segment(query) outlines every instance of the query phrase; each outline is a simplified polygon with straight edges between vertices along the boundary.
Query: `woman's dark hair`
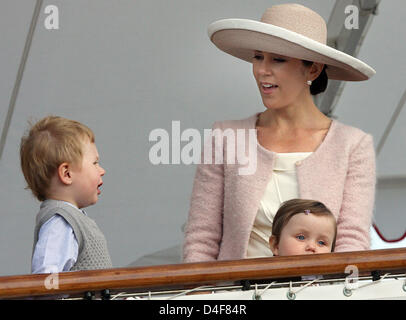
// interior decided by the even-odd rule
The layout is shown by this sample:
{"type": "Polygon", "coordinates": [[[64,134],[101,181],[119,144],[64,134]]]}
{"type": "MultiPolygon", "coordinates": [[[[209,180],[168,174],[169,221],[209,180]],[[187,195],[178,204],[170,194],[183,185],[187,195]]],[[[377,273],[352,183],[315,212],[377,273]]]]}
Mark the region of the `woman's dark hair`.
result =
{"type": "MultiPolygon", "coordinates": [[[[327,66],[325,64],[323,68],[323,69],[319,76],[315,79],[310,87],[310,91],[312,95],[316,95],[326,90],[328,83],[328,79],[326,71],[327,66]]],[[[304,65],[310,67],[313,63],[312,61],[302,60],[304,65]]]]}

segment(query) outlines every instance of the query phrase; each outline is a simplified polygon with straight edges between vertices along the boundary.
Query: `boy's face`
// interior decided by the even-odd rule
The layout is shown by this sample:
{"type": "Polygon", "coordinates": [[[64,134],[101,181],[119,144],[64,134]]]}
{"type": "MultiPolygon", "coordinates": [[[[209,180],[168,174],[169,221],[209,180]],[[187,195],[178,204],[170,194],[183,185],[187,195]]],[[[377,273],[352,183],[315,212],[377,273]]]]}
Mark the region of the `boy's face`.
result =
{"type": "Polygon", "coordinates": [[[81,166],[73,166],[71,170],[72,176],[72,188],[75,204],[79,208],[83,208],[96,203],[98,199],[98,195],[101,193],[100,188],[102,184],[102,177],[105,173],[105,171],[99,164],[99,157],[96,145],[88,140],[83,141],[83,157],[81,166]]]}
{"type": "Polygon", "coordinates": [[[282,230],[278,244],[276,244],[276,238],[271,235],[270,242],[271,249],[274,255],[282,256],[327,253],[331,252],[334,239],[335,229],[335,222],[333,217],[325,216],[317,216],[311,213],[308,214],[300,213],[293,216],[282,230]]]}

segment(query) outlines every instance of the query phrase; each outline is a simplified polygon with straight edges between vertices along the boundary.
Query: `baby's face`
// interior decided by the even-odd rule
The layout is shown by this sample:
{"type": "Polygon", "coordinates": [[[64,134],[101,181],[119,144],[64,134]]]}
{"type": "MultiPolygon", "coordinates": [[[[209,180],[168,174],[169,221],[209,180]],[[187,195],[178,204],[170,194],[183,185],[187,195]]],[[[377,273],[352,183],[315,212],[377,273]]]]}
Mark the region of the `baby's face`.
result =
{"type": "Polygon", "coordinates": [[[292,217],[282,231],[279,242],[276,246],[271,244],[271,248],[274,254],[281,256],[326,253],[332,252],[331,251],[334,239],[335,229],[335,222],[333,217],[325,216],[317,216],[311,213],[307,214],[303,213],[299,213],[292,217]]]}

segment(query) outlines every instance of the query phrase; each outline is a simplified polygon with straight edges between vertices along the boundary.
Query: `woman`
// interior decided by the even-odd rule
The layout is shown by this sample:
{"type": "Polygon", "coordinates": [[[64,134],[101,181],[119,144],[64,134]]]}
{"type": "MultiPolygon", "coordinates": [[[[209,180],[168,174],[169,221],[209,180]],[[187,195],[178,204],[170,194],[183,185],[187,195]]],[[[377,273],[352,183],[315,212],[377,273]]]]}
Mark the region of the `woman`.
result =
{"type": "Polygon", "coordinates": [[[359,129],[347,126],[324,115],[314,104],[312,96],[324,91],[327,85],[327,78],[340,80],[359,81],[369,78],[376,72],[363,62],[326,45],[327,33],[325,21],[318,14],[307,8],[296,4],[283,4],[267,9],[260,22],[242,19],[228,19],[215,22],[209,28],[209,34],[212,41],[218,48],[241,59],[252,62],[254,76],[266,110],[247,119],[236,121],[218,122],[213,126],[222,130],[257,129],[256,171],[250,175],[241,175],[236,171],[237,165],[221,164],[201,164],[197,168],[184,244],[184,261],[230,260],[256,257],[273,256],[268,244],[271,233],[273,217],[282,202],[294,198],[313,199],[324,203],[333,213],[337,221],[337,237],[335,251],[353,251],[369,249],[369,238],[375,190],[375,157],[372,137],[359,129]]]}

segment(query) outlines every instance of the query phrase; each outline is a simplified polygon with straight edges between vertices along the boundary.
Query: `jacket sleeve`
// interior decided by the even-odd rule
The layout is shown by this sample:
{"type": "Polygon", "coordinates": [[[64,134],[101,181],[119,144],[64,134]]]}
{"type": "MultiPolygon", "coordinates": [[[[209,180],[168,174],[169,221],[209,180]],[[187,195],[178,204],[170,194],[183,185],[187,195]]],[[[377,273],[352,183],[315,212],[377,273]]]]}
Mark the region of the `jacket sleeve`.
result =
{"type": "Polygon", "coordinates": [[[376,171],[375,154],[372,135],[365,135],[351,153],[349,163],[345,184],[342,204],[339,217],[337,223],[337,238],[335,252],[350,251],[369,250],[370,246],[370,231],[374,206],[376,179],[376,171]]]}
{"type": "MultiPolygon", "coordinates": [[[[224,169],[223,164],[215,164],[215,138],[212,136],[206,143],[211,143],[211,154],[206,158],[212,161],[207,164],[204,163],[204,154],[210,151],[205,148],[202,154],[201,163],[197,166],[191,198],[191,202],[188,219],[185,230],[185,235],[183,247],[183,261],[188,262],[211,261],[217,259],[219,253],[222,236],[223,207],[224,199],[224,169]]],[[[215,123],[213,129],[217,128],[219,124],[215,123]]],[[[223,153],[223,150],[216,150],[223,153]]]]}

